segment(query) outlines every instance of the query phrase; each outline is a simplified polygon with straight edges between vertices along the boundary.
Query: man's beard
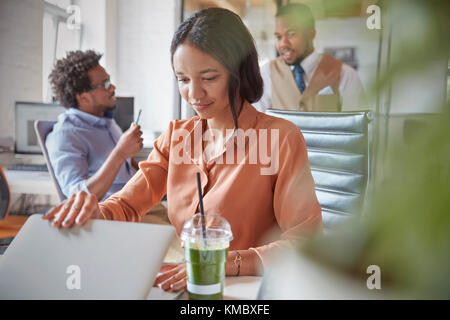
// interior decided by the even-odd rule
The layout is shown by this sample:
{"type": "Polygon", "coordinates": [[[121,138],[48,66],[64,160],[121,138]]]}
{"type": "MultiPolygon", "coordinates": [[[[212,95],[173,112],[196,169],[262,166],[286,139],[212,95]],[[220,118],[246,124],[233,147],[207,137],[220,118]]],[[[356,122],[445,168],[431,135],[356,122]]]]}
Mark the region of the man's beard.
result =
{"type": "Polygon", "coordinates": [[[116,107],[115,103],[113,106],[101,105],[99,105],[95,108],[100,111],[99,112],[103,113],[103,115],[106,113],[113,112],[116,107]]]}
{"type": "Polygon", "coordinates": [[[107,106],[105,107],[105,111],[112,111],[116,108],[116,104],[112,105],[114,106],[107,106]]]}
{"type": "Polygon", "coordinates": [[[298,65],[308,56],[313,52],[313,46],[309,44],[308,40],[305,40],[305,50],[304,50],[302,55],[297,58],[291,65],[298,65]]]}

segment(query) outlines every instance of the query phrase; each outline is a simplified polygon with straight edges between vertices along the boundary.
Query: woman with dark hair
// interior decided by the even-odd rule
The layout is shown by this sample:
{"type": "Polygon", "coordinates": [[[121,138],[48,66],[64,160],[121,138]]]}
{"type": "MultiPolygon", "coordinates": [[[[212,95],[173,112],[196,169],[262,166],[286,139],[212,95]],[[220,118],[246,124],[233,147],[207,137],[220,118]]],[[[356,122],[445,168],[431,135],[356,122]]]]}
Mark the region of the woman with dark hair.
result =
{"type": "MultiPolygon", "coordinates": [[[[75,223],[82,225],[90,218],[137,221],[167,194],[169,219],[179,235],[185,222],[199,211],[199,204],[196,175],[200,171],[205,213],[218,213],[230,223],[233,234],[226,265],[226,275],[258,275],[269,265],[274,254],[294,241],[321,229],[321,210],[314,191],[314,184],[308,163],[306,147],[302,134],[295,125],[285,120],[269,116],[257,111],[250,103],[258,100],[262,93],[262,83],[253,39],[239,17],[226,9],[210,8],[196,13],[180,25],[173,38],[171,49],[172,66],[178,81],[180,94],[194,109],[198,115],[190,119],[172,121],[166,131],[155,141],[153,150],[147,160],[139,163],[140,169],[124,188],[99,205],[95,196],[81,192],[46,214],[43,218],[53,220],[54,227],[70,227],[75,223]],[[277,238],[269,240],[266,236],[269,231],[277,238]]],[[[186,286],[186,263],[180,263],[159,274],[156,283],[166,290],[177,291],[186,286]]]]}
{"type": "Polygon", "coordinates": [[[210,8],[193,14],[192,16],[180,25],[173,38],[171,46],[171,52],[172,66],[174,59],[174,55],[179,46],[184,43],[188,43],[207,54],[213,57],[229,72],[228,91],[228,98],[235,126],[238,127],[237,123],[238,115],[241,105],[246,101],[250,103],[258,101],[261,97],[263,92],[262,89],[263,84],[258,65],[257,53],[252,36],[239,17],[231,12],[218,8],[210,8]]]}

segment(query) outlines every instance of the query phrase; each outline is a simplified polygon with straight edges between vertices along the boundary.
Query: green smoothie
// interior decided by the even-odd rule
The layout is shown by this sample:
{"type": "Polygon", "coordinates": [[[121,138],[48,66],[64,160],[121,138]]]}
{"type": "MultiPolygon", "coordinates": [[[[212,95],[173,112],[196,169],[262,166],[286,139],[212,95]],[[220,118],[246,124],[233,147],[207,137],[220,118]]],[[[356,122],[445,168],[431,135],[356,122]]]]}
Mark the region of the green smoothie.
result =
{"type": "Polygon", "coordinates": [[[225,265],[228,254],[228,247],[221,249],[213,250],[209,250],[190,248],[186,246],[185,249],[185,255],[187,271],[187,278],[188,282],[194,285],[188,288],[189,298],[196,300],[218,300],[223,299],[223,282],[225,278],[225,265]],[[203,288],[206,292],[202,292],[203,288]],[[215,291],[217,293],[211,293],[215,291]]]}
{"type": "Polygon", "coordinates": [[[223,299],[223,294],[225,275],[225,267],[228,255],[228,249],[230,242],[233,238],[230,225],[224,218],[217,214],[207,213],[204,217],[204,222],[200,214],[196,214],[185,222],[180,237],[183,241],[185,254],[187,277],[187,289],[190,299],[201,300],[214,300],[223,299]]]}

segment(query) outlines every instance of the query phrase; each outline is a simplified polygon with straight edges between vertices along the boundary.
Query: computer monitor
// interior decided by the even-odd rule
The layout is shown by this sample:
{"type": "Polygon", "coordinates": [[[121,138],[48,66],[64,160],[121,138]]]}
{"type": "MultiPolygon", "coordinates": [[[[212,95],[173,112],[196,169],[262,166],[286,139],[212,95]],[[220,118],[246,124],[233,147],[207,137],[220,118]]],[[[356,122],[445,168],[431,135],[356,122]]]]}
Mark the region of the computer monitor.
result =
{"type": "Polygon", "coordinates": [[[59,114],[63,113],[66,109],[57,104],[36,103],[30,102],[16,102],[15,107],[15,154],[42,154],[41,148],[40,148],[34,128],[34,121],[39,120],[56,121],[59,114]]]}
{"type": "Polygon", "coordinates": [[[134,120],[134,97],[116,97],[116,106],[114,110],[114,118],[117,123],[122,130],[122,131],[126,131],[134,120]]]}
{"type": "MultiPolygon", "coordinates": [[[[15,154],[42,154],[34,128],[34,121],[38,120],[57,121],[58,115],[65,112],[65,108],[57,104],[53,104],[30,102],[16,102],[15,107],[15,154]]],[[[129,128],[134,119],[134,97],[116,97],[116,107],[114,110],[114,119],[122,130],[125,131],[129,128]]]]}

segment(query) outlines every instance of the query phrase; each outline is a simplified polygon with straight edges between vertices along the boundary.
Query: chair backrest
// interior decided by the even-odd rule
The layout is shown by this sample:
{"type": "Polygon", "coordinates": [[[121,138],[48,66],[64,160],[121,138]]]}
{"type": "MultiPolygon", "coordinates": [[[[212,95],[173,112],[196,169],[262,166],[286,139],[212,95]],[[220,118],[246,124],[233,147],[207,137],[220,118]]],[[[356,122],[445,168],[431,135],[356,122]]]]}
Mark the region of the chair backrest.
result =
{"type": "Polygon", "coordinates": [[[325,229],[331,229],[349,218],[360,214],[369,179],[370,169],[370,153],[369,124],[372,118],[371,111],[349,112],[306,112],[277,110],[269,109],[266,113],[270,115],[286,119],[294,123],[302,132],[306,143],[311,171],[314,179],[316,194],[322,209],[323,225],[325,229]]]}
{"type": "Polygon", "coordinates": [[[66,200],[66,197],[62,191],[56,178],[49,158],[47,149],[45,143],[48,133],[53,129],[53,125],[57,122],[53,121],[35,120],[34,125],[37,137],[47,165],[48,170],[52,179],[57,190],[60,201],[66,200]]]}
{"type": "Polygon", "coordinates": [[[4,219],[8,214],[11,202],[11,195],[7,181],[2,169],[1,165],[0,168],[0,220],[4,219]]]}

